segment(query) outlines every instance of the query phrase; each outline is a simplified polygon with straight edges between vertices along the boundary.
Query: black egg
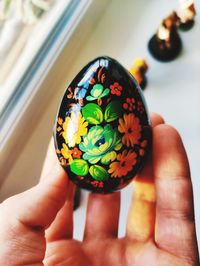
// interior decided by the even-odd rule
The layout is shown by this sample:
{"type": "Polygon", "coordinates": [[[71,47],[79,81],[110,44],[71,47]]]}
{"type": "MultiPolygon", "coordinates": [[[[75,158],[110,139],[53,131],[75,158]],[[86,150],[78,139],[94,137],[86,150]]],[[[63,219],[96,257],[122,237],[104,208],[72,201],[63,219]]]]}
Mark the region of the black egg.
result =
{"type": "Polygon", "coordinates": [[[144,98],[141,90],[134,78],[126,69],[115,60],[109,57],[99,57],[88,64],[81,70],[67,88],[60,105],[55,124],[54,135],[56,151],[59,160],[73,182],[82,188],[95,192],[102,193],[107,193],[115,191],[124,187],[129,183],[142,167],[151,145],[151,127],[144,98]]]}

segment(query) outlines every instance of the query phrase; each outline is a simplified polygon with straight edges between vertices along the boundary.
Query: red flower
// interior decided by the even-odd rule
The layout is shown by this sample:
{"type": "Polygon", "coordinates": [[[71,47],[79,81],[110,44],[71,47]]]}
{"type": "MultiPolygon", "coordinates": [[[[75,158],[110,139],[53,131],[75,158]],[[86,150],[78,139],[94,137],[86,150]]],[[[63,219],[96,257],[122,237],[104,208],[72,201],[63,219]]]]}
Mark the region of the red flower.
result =
{"type": "Polygon", "coordinates": [[[135,99],[133,98],[127,98],[125,104],[124,102],[123,107],[125,110],[129,110],[131,112],[134,108],[135,110],[136,105],[135,104],[135,99]]]}
{"type": "Polygon", "coordinates": [[[75,147],[75,148],[71,150],[71,155],[72,153],[73,158],[80,158],[82,154],[82,153],[79,149],[75,147]]]}
{"type": "Polygon", "coordinates": [[[142,143],[140,144],[140,148],[139,152],[140,156],[144,156],[145,154],[145,148],[147,145],[147,140],[146,140],[142,141],[142,143]]]}
{"type": "Polygon", "coordinates": [[[142,102],[140,101],[139,100],[137,110],[141,113],[145,112],[144,111],[144,107],[142,102]]]}
{"type": "Polygon", "coordinates": [[[96,189],[96,187],[103,188],[104,185],[102,181],[92,181],[91,183],[96,189]]]}
{"type": "Polygon", "coordinates": [[[114,95],[120,96],[121,94],[122,89],[123,89],[121,85],[120,86],[118,82],[114,82],[111,86],[110,84],[111,94],[116,94],[114,95]]]}

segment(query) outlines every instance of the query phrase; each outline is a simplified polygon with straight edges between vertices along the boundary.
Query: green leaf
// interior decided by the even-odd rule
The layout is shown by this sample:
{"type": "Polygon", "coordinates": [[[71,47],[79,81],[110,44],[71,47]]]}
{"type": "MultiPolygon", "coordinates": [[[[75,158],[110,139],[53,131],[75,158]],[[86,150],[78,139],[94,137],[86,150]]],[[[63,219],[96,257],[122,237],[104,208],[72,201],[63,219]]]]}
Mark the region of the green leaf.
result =
{"type": "Polygon", "coordinates": [[[104,88],[102,84],[98,84],[94,85],[90,93],[92,94],[88,96],[85,98],[89,101],[93,101],[101,98],[106,96],[110,93],[110,89],[108,88],[107,87],[104,91],[104,88]]]}
{"type": "Polygon", "coordinates": [[[88,164],[85,160],[81,159],[74,159],[72,163],[70,164],[70,168],[73,173],[80,176],[86,176],[88,173],[89,168],[88,164]]]}
{"type": "Polygon", "coordinates": [[[117,155],[115,151],[112,151],[102,156],[101,161],[101,163],[107,165],[112,161],[114,161],[117,156],[117,155]]]}
{"type": "Polygon", "coordinates": [[[93,101],[97,99],[95,98],[94,97],[89,95],[89,96],[86,97],[86,100],[91,101],[93,101]]]}
{"type": "Polygon", "coordinates": [[[109,122],[116,120],[121,114],[122,110],[122,108],[119,102],[117,101],[113,101],[111,102],[110,102],[106,108],[105,113],[105,119],[108,123],[109,122]]]}
{"type": "Polygon", "coordinates": [[[102,167],[98,165],[94,165],[89,168],[89,172],[94,179],[99,181],[103,181],[108,179],[109,178],[109,174],[107,173],[106,169],[105,169],[102,167]]]}
{"type": "Polygon", "coordinates": [[[104,88],[103,85],[99,84],[95,84],[97,85],[94,85],[91,91],[91,95],[95,98],[98,98],[101,94],[104,88]]]}
{"type": "Polygon", "coordinates": [[[100,99],[101,98],[102,98],[106,96],[110,93],[110,89],[108,88],[106,88],[101,95],[100,99]]]}
{"type": "Polygon", "coordinates": [[[90,125],[91,124],[96,124],[94,125],[100,124],[103,120],[103,112],[101,108],[96,104],[92,103],[90,103],[86,105],[82,108],[82,113],[84,117],[90,125]]]}

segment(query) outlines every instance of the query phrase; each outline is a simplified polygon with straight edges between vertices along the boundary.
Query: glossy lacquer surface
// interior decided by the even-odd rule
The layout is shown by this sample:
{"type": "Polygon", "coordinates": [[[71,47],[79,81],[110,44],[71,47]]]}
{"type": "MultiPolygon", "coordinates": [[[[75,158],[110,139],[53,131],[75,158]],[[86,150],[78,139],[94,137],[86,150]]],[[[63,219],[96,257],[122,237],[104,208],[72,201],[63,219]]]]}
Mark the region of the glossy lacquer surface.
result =
{"type": "Polygon", "coordinates": [[[128,184],[141,168],[144,162],[151,145],[151,128],[144,99],[142,93],[135,80],[129,72],[115,60],[108,57],[99,57],[91,62],[80,71],[66,90],[59,108],[54,131],[54,136],[57,155],[61,164],[68,174],[70,179],[80,187],[99,193],[106,193],[121,189],[128,184]]]}

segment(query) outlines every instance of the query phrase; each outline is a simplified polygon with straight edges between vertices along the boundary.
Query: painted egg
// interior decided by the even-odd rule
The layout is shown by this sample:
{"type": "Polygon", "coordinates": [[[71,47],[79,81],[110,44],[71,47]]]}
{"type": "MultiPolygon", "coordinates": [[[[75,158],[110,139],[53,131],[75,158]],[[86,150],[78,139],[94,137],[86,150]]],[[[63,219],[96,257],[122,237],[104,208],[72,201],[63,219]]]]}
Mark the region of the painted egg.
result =
{"type": "Polygon", "coordinates": [[[69,178],[80,187],[94,192],[103,193],[107,193],[115,191],[124,187],[129,183],[142,167],[151,145],[151,127],[144,98],[141,90],[134,78],[126,69],[115,60],[109,57],[99,57],[91,62],[82,69],[77,75],[66,90],[57,115],[54,132],[54,136],[57,156],[61,164],[68,174],[69,178]]]}

